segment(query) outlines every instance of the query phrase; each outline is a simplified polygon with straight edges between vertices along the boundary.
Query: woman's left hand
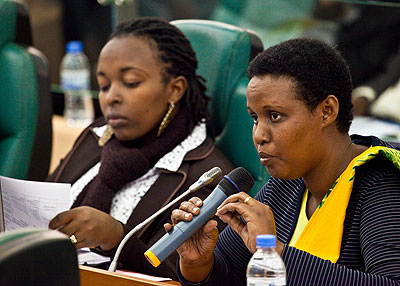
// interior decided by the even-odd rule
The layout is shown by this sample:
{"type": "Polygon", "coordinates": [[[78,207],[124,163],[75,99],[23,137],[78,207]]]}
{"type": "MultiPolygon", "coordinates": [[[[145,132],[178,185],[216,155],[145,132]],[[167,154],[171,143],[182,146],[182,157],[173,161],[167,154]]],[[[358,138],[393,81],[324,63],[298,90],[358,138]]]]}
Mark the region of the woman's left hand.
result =
{"type": "MultiPolygon", "coordinates": [[[[234,231],[238,233],[249,250],[253,253],[256,251],[256,237],[260,234],[271,234],[276,235],[274,217],[270,207],[250,197],[247,193],[241,192],[227,198],[219,207],[216,214],[222,221],[228,224],[234,231]],[[245,222],[240,219],[241,216],[245,222]]],[[[279,254],[281,254],[283,248],[283,244],[277,240],[277,244],[276,249],[279,254]]]]}
{"type": "Polygon", "coordinates": [[[50,229],[57,229],[68,236],[74,235],[77,241],[76,248],[89,247],[95,247],[99,246],[104,250],[109,250],[117,246],[123,237],[124,231],[121,223],[108,214],[94,208],[86,206],[82,206],[61,213],[56,216],[50,221],[49,226],[50,229]]]}

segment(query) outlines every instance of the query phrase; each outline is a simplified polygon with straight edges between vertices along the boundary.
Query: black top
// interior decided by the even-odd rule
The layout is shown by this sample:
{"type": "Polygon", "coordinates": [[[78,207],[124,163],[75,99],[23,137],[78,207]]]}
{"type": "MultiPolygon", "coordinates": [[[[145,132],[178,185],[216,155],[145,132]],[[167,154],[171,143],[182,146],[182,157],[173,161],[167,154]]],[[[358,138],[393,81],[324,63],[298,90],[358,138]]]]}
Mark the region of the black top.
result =
{"type": "MultiPolygon", "coordinates": [[[[292,237],[297,221],[302,197],[305,187],[302,179],[288,181],[280,179],[271,178],[257,195],[256,199],[270,206],[274,214],[278,239],[285,244],[282,254],[282,258],[285,263],[287,272],[287,285],[352,285],[400,285],[400,173],[389,160],[382,157],[378,157],[356,169],[356,176],[345,219],[340,256],[336,264],[287,245],[292,237]]],[[[248,250],[240,238],[229,226],[220,235],[214,255],[215,261],[213,270],[204,283],[193,284],[185,282],[180,274],[182,285],[246,285],[246,267],[252,255],[248,250]]],[[[353,141],[367,146],[376,145],[391,146],[375,137],[356,136],[352,136],[353,141]]]]}

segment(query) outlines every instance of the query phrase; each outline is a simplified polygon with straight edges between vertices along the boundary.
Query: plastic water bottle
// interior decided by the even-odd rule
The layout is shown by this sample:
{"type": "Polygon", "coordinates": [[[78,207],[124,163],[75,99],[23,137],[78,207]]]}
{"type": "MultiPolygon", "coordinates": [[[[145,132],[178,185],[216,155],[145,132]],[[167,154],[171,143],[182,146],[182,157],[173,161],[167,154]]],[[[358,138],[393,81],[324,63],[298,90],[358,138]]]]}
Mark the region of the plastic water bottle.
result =
{"type": "Polygon", "coordinates": [[[284,263],[279,255],[275,250],[276,242],[276,237],[273,235],[258,235],[256,239],[257,239],[257,250],[249,261],[247,269],[247,286],[286,286],[286,271],[284,263]]]}
{"type": "Polygon", "coordinates": [[[66,48],[66,53],[62,60],[60,70],[61,86],[64,93],[65,100],[64,115],[67,120],[67,124],[71,126],[84,127],[90,124],[94,119],[94,111],[92,99],[90,91],[90,68],[87,56],[83,52],[83,44],[79,41],[72,41],[67,43],[66,48]]]}

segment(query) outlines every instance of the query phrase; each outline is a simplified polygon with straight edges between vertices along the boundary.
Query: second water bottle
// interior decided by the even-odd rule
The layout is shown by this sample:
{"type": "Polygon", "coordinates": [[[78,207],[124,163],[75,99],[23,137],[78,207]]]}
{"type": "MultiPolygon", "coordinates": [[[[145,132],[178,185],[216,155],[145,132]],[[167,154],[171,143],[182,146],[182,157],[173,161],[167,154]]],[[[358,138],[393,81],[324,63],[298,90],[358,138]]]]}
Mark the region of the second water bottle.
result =
{"type": "Polygon", "coordinates": [[[65,100],[64,115],[67,120],[67,125],[74,126],[84,127],[90,124],[94,119],[94,112],[92,99],[90,91],[90,68],[88,60],[86,56],[83,52],[83,44],[78,41],[67,42],[66,49],[66,54],[61,63],[60,76],[62,89],[64,93],[65,100]]]}
{"type": "Polygon", "coordinates": [[[279,255],[275,250],[276,242],[276,237],[273,235],[258,235],[256,239],[257,239],[257,250],[249,261],[247,271],[247,286],[286,286],[286,271],[284,263],[279,255]]]}

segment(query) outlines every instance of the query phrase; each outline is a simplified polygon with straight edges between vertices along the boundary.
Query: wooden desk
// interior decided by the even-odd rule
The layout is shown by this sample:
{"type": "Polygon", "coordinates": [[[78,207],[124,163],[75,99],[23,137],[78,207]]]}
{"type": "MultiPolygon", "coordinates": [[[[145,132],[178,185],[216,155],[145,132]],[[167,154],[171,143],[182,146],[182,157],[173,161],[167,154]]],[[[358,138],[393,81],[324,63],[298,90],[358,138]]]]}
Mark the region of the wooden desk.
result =
{"type": "Polygon", "coordinates": [[[157,282],[139,278],[132,277],[124,274],[111,272],[104,270],[86,266],[81,265],[79,266],[80,276],[80,280],[81,286],[163,286],[180,285],[180,283],[175,281],[161,282],[157,282]]]}
{"type": "Polygon", "coordinates": [[[52,173],[59,163],[61,159],[65,157],[65,156],[72,147],[76,139],[83,130],[83,127],[74,127],[68,126],[64,117],[57,115],[53,115],[52,122],[53,129],[52,150],[51,160],[49,173],[52,173]]]}

